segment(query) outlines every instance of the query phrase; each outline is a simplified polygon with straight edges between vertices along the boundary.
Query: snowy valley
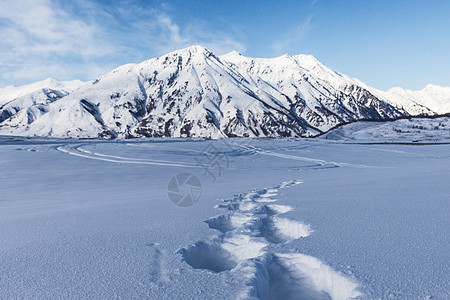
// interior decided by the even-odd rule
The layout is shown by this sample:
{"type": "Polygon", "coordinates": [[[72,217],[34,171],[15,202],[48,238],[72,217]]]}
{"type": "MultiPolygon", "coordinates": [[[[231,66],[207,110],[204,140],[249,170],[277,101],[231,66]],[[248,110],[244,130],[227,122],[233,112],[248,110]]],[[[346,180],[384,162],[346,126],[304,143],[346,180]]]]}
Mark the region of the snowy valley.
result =
{"type": "Polygon", "coordinates": [[[366,299],[450,299],[449,255],[450,88],[430,85],[417,92],[398,88],[382,91],[327,67],[310,55],[286,55],[274,58],[248,58],[235,51],[219,56],[200,46],[194,46],[136,64],[124,65],[90,82],[46,80],[18,87],[10,86],[0,90],[0,299],[221,299],[278,300],[315,299],[325,300],[366,299]]]}

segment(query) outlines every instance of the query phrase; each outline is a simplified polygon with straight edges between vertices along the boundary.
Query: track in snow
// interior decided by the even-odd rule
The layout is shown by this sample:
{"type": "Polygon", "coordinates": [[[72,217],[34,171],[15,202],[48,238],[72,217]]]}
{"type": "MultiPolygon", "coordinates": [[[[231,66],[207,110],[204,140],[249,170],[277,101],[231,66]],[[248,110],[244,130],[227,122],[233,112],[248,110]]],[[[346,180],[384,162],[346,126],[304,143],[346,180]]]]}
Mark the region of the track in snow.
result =
{"type": "Polygon", "coordinates": [[[301,156],[286,154],[272,151],[249,145],[239,146],[249,151],[252,150],[255,154],[259,154],[269,156],[299,161],[304,161],[313,163],[316,165],[306,167],[303,169],[311,168],[318,169],[322,169],[338,167],[345,167],[366,168],[382,168],[378,166],[373,166],[361,164],[355,164],[343,162],[327,161],[325,160],[312,158],[301,156]]]}
{"type": "Polygon", "coordinates": [[[358,290],[358,284],[352,280],[337,272],[316,258],[298,253],[278,253],[270,249],[275,246],[308,236],[313,232],[310,225],[279,216],[290,211],[295,208],[285,205],[275,204],[279,189],[287,188],[302,183],[296,180],[282,183],[275,187],[256,190],[223,200],[217,209],[226,209],[227,213],[204,220],[210,228],[218,230],[220,234],[216,237],[201,241],[178,251],[186,262],[195,269],[204,269],[216,272],[228,271],[233,275],[244,280],[246,288],[239,293],[239,299],[347,299],[357,297],[362,294],[358,290]]]}
{"type": "Polygon", "coordinates": [[[80,157],[97,160],[116,163],[130,164],[147,165],[153,165],[175,167],[198,168],[202,168],[194,163],[181,163],[172,161],[135,158],[111,155],[104,154],[90,151],[83,148],[83,145],[65,145],[56,147],[56,150],[68,154],[80,157]]]}

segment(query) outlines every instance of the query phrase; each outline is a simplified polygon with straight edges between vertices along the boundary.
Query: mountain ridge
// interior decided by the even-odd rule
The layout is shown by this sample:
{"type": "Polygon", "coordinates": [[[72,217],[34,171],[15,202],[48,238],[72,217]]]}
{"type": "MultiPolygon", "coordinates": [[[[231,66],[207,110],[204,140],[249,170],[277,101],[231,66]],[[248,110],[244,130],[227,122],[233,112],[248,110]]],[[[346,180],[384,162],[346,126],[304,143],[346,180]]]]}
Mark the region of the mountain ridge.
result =
{"type": "Polygon", "coordinates": [[[177,137],[203,137],[210,138],[233,137],[310,137],[322,134],[341,124],[362,120],[388,120],[411,116],[435,116],[450,112],[450,88],[430,85],[428,95],[426,89],[415,92],[396,88],[386,91],[377,90],[350,76],[335,71],[324,65],[312,55],[285,55],[274,58],[249,58],[235,51],[219,56],[202,46],[192,46],[135,64],[122,65],[90,82],[73,81],[60,82],[49,79],[41,82],[41,87],[33,91],[29,86],[38,87],[40,82],[21,87],[0,89],[0,134],[11,135],[92,138],[177,137]],[[432,95],[440,95],[435,100],[432,95]],[[26,92],[18,93],[21,88],[26,92]]]}

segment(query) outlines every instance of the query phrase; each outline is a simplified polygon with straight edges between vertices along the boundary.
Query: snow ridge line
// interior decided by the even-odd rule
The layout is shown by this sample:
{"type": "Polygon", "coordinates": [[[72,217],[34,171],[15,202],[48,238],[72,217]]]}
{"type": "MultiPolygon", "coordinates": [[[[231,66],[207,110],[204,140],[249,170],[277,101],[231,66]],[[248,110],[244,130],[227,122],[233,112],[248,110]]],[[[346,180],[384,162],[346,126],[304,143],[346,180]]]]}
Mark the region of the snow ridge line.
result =
{"type": "Polygon", "coordinates": [[[220,231],[219,235],[178,250],[184,261],[195,269],[204,269],[216,272],[228,272],[234,277],[244,281],[245,288],[239,292],[237,299],[352,299],[361,296],[356,282],[333,269],[314,257],[298,253],[278,253],[271,249],[303,237],[307,237],[313,232],[310,225],[278,216],[294,209],[292,206],[275,204],[280,189],[288,188],[303,182],[296,180],[291,180],[280,184],[274,187],[261,189],[237,195],[230,199],[224,199],[222,204],[216,206],[217,209],[225,209],[229,212],[204,220],[210,228],[220,231]]]}

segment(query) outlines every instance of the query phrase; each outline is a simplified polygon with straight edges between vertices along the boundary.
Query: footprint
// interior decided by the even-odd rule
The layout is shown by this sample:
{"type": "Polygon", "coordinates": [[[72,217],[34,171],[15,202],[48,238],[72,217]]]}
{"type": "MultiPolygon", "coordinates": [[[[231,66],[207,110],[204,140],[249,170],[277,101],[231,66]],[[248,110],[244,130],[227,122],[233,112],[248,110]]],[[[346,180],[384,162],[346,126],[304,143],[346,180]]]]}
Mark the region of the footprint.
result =
{"type": "Polygon", "coordinates": [[[252,202],[239,202],[235,203],[216,205],[215,208],[224,208],[230,211],[249,212],[256,214],[265,214],[270,215],[283,214],[293,210],[293,206],[274,204],[264,204],[252,202]]]}
{"type": "Polygon", "coordinates": [[[309,236],[312,232],[310,225],[288,219],[275,217],[272,217],[264,219],[262,228],[261,229],[261,235],[265,237],[269,241],[273,243],[283,243],[295,240],[300,238],[309,236]]]}
{"type": "Polygon", "coordinates": [[[303,183],[302,181],[298,180],[290,180],[292,181],[288,181],[282,182],[279,186],[278,184],[277,188],[286,188],[296,185],[303,183]]]}
{"type": "Polygon", "coordinates": [[[236,203],[222,204],[218,205],[214,208],[225,208],[231,211],[241,211],[245,212],[252,211],[258,208],[260,206],[252,202],[234,202],[236,203]]]}
{"type": "Polygon", "coordinates": [[[284,205],[272,204],[268,204],[270,205],[265,205],[267,211],[272,215],[279,214],[283,214],[293,210],[293,208],[292,206],[284,205]]]}
{"type": "Polygon", "coordinates": [[[216,272],[220,272],[233,269],[239,262],[260,256],[263,250],[268,244],[260,238],[255,238],[244,235],[234,235],[236,236],[217,238],[205,241],[200,241],[193,245],[187,248],[183,248],[178,251],[182,256],[184,261],[196,269],[206,269],[216,272]]]}
{"type": "Polygon", "coordinates": [[[21,151],[36,152],[37,152],[37,149],[31,148],[18,148],[14,150],[21,151]]]}
{"type": "Polygon", "coordinates": [[[150,265],[150,271],[151,281],[154,283],[169,283],[169,274],[168,269],[166,265],[167,255],[166,250],[160,248],[160,243],[153,243],[146,245],[151,248],[151,253],[152,259],[150,265]]]}
{"type": "Polygon", "coordinates": [[[297,253],[279,254],[270,252],[269,243],[275,244],[286,243],[309,235],[313,232],[310,225],[277,216],[295,209],[291,206],[269,203],[277,201],[278,189],[287,188],[303,182],[296,180],[284,182],[273,188],[265,188],[238,195],[222,201],[216,208],[223,208],[229,210],[225,214],[209,218],[205,221],[211,229],[219,230],[222,234],[218,237],[196,243],[178,251],[182,256],[184,261],[196,269],[204,269],[216,272],[228,271],[245,282],[247,289],[243,290],[238,298],[243,299],[339,299],[355,298],[360,295],[357,283],[334,270],[314,257],[297,253]]]}
{"type": "Polygon", "coordinates": [[[358,284],[354,281],[341,274],[314,257],[296,253],[282,254],[277,253],[273,254],[268,253],[260,257],[242,262],[232,272],[233,275],[242,279],[247,286],[247,289],[243,290],[238,297],[240,299],[265,299],[269,300],[284,299],[288,300],[301,299],[312,299],[327,300],[332,299],[336,300],[353,299],[361,295],[358,284]]]}
{"type": "Polygon", "coordinates": [[[272,262],[268,269],[270,278],[271,292],[272,299],[331,299],[338,300],[353,299],[361,295],[358,289],[358,284],[330,267],[314,257],[297,253],[291,253],[287,254],[274,254],[272,262]]]}
{"type": "Polygon", "coordinates": [[[261,189],[263,190],[259,190],[257,193],[259,197],[264,198],[274,197],[278,195],[278,189],[261,189]]]}
{"type": "Polygon", "coordinates": [[[257,197],[259,198],[254,198],[253,200],[254,202],[263,203],[267,203],[276,202],[277,200],[278,199],[274,199],[267,197],[257,197]]]}
{"type": "Polygon", "coordinates": [[[208,224],[209,228],[216,229],[222,232],[226,232],[238,229],[251,222],[251,221],[255,221],[256,217],[250,214],[235,213],[233,214],[227,214],[207,219],[207,220],[204,222],[208,224]]]}

